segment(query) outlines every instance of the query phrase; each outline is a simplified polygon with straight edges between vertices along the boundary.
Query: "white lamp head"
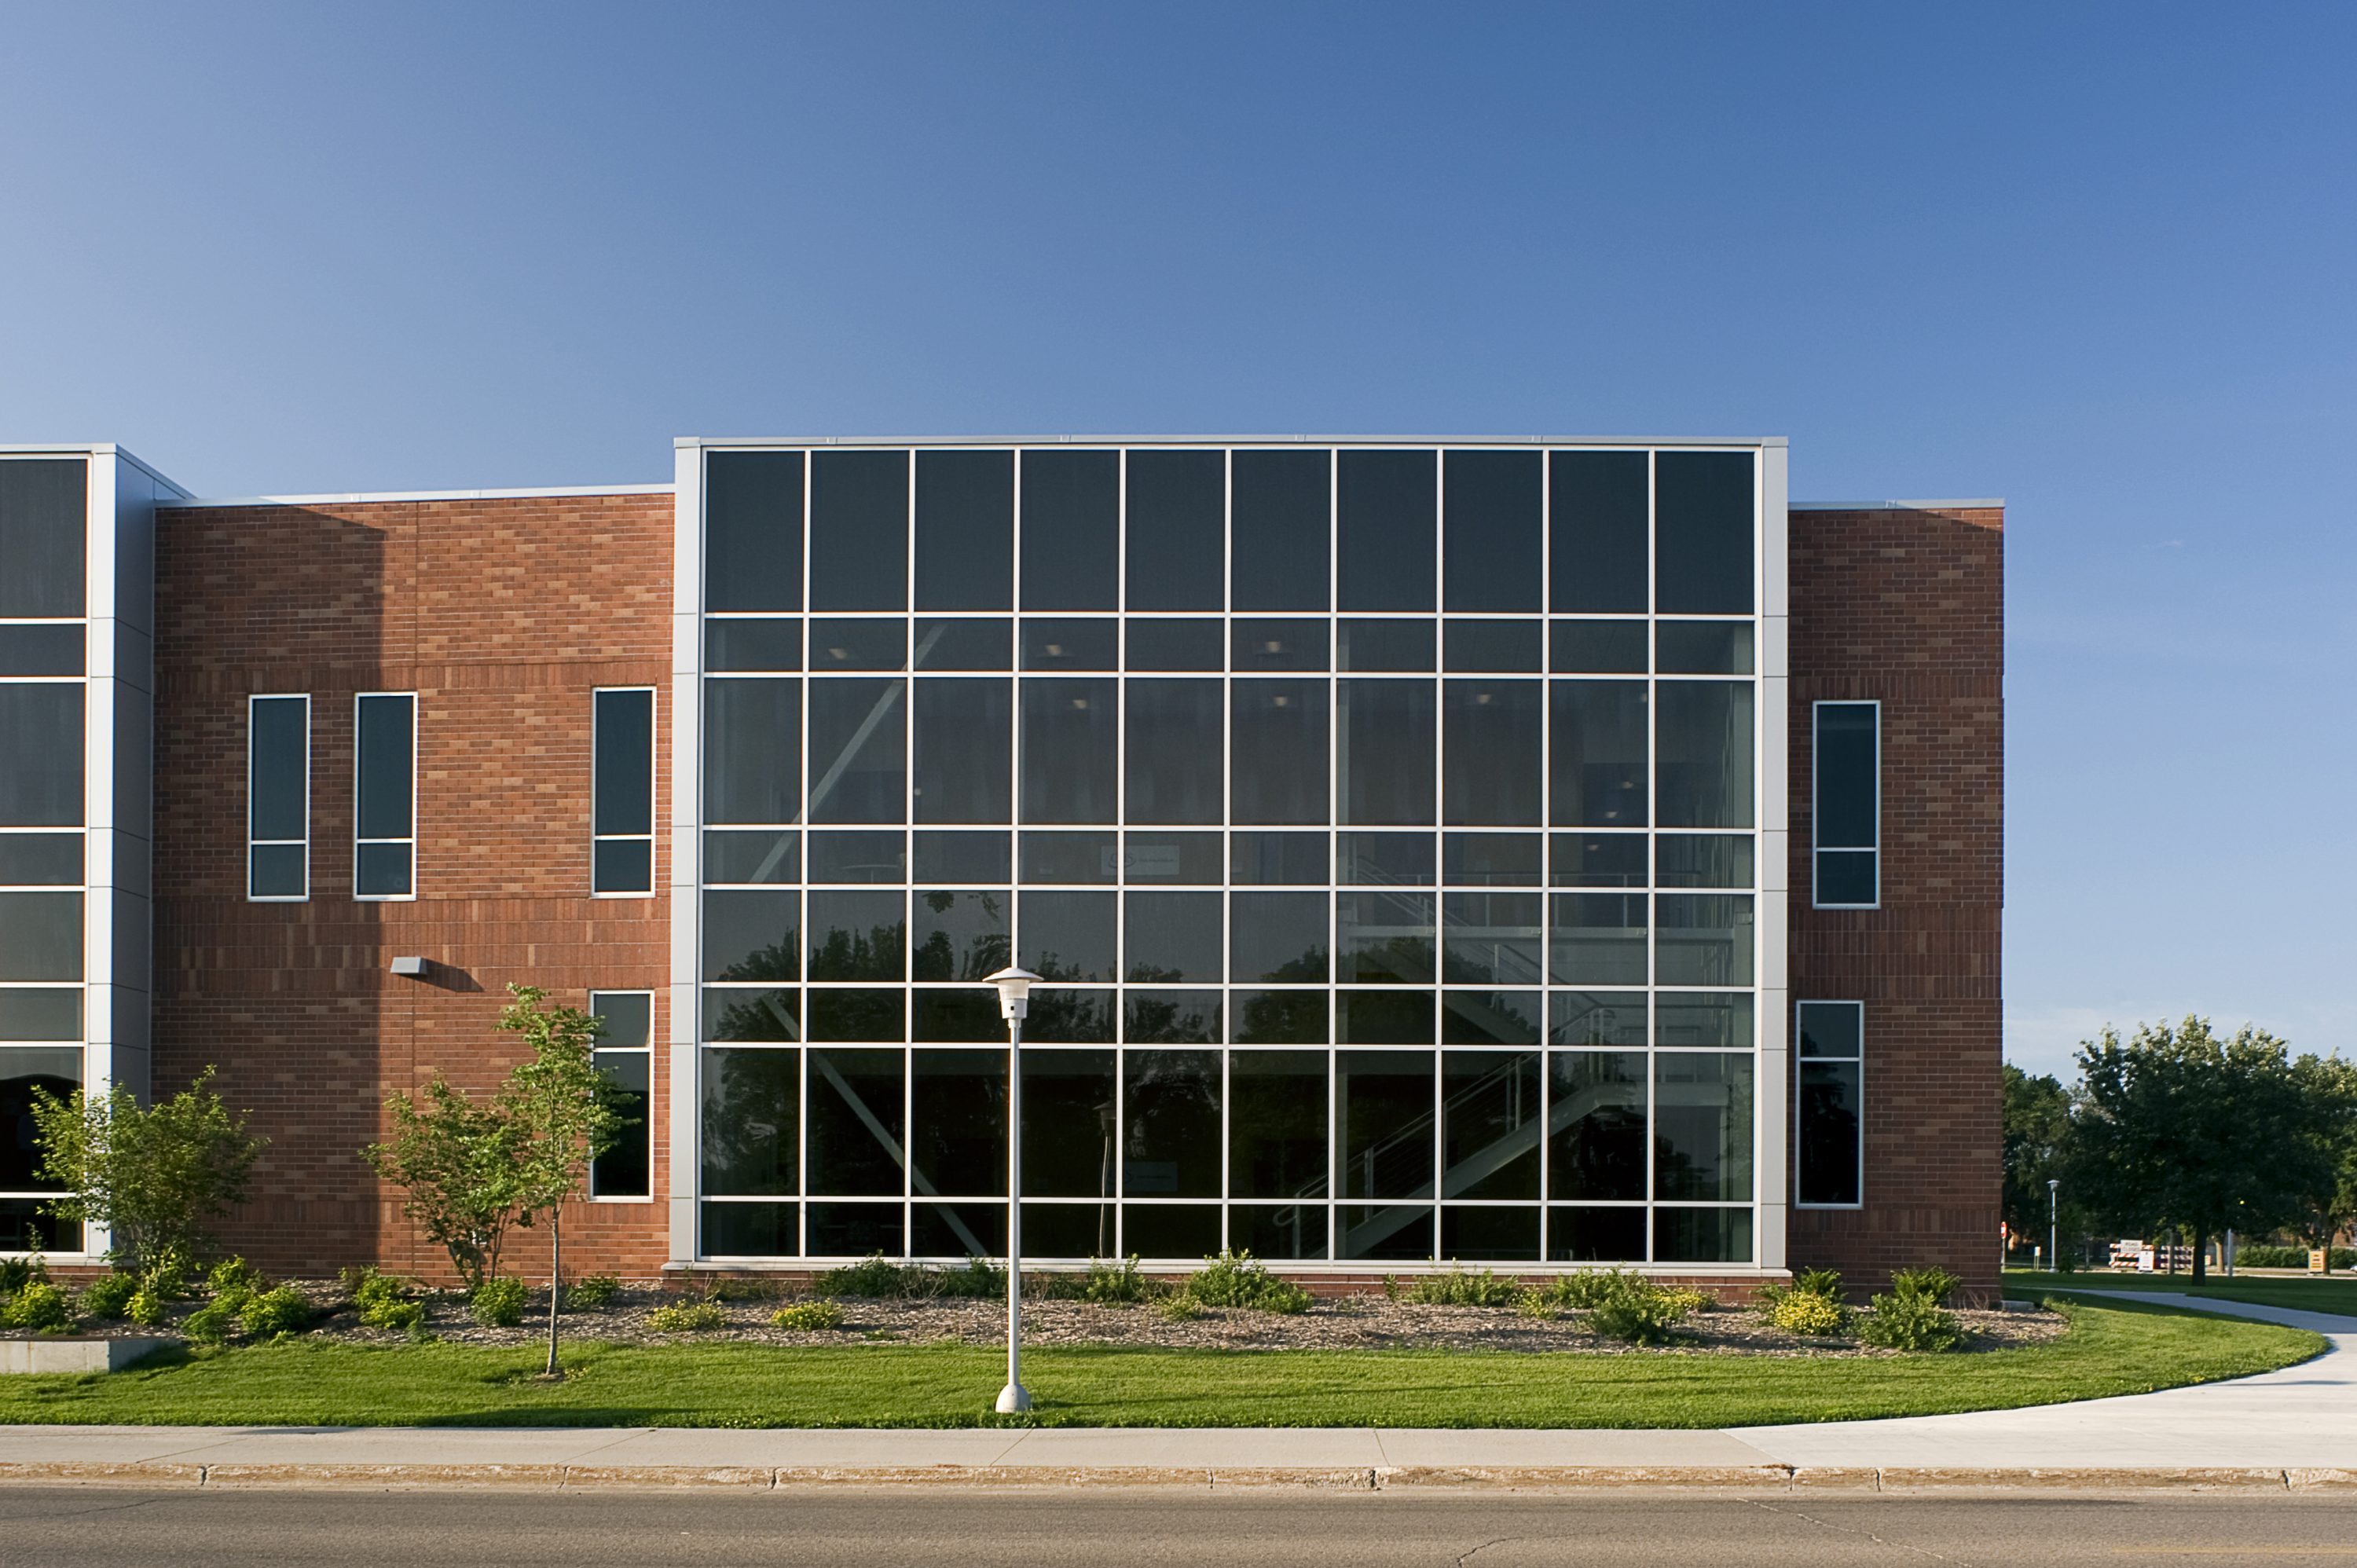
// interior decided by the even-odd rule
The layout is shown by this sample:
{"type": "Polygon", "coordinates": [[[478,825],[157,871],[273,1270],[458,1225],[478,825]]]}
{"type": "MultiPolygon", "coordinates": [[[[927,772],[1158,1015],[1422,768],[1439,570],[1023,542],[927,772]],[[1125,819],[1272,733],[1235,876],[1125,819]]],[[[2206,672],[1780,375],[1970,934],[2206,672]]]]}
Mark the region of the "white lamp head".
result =
{"type": "Polygon", "coordinates": [[[1042,978],[1032,972],[1011,966],[986,977],[986,982],[998,990],[1003,1017],[1009,1022],[1018,1022],[1028,1015],[1028,991],[1042,978]]]}

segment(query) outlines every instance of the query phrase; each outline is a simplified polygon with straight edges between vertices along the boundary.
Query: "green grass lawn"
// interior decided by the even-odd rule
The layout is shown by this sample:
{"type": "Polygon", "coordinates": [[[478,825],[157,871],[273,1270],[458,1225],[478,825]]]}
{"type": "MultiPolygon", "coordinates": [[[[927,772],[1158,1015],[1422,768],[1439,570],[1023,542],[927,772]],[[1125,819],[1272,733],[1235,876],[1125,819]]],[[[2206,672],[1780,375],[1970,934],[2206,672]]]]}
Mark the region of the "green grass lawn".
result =
{"type": "Polygon", "coordinates": [[[2211,1299],[2243,1302],[2315,1312],[2357,1316],[2357,1276],[2341,1275],[2319,1277],[2241,1275],[2230,1280],[2214,1275],[2197,1287],[2187,1274],[2142,1274],[2089,1271],[2069,1274],[2007,1270],[2004,1276],[2005,1294],[2018,1300],[2052,1291],[2101,1290],[2178,1292],[2211,1299]]]}
{"type": "MultiPolygon", "coordinates": [[[[1150,1426],[1706,1427],[1942,1412],[2079,1400],[2245,1375],[2302,1360],[2324,1347],[2314,1334],[2138,1305],[2072,1305],[2072,1331],[2052,1344],[1982,1354],[1833,1359],[1507,1352],[1140,1350],[1114,1347],[1043,1348],[1027,1356],[1024,1371],[1039,1406],[1028,1424],[1150,1426]]],[[[1011,1423],[986,1412],[1003,1377],[1003,1353],[988,1348],[880,1343],[804,1348],[684,1342],[640,1348],[584,1344],[565,1350],[571,1379],[552,1387],[529,1380],[540,1363],[533,1351],[438,1344],[379,1348],[302,1341],[164,1357],[119,1374],[0,1378],[0,1423],[366,1425],[959,1426],[1011,1423]]]]}

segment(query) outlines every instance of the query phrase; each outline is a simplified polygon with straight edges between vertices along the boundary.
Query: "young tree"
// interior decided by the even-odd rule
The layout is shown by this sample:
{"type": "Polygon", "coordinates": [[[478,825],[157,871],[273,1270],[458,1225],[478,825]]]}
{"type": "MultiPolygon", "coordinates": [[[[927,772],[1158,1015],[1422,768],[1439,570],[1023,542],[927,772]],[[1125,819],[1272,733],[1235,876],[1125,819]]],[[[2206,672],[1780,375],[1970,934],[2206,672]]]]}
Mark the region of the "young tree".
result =
{"type": "Polygon", "coordinates": [[[2357,1064],[2337,1056],[2319,1057],[2303,1056],[2294,1064],[2300,1089],[2322,1123],[2321,1136],[2330,1162],[2329,1173],[2311,1195],[2298,1229],[2310,1246],[2330,1248],[2341,1231],[2357,1225],[2357,1064]]]}
{"type": "Polygon", "coordinates": [[[2131,1226],[2184,1230],[2192,1244],[2195,1281],[2206,1278],[2204,1252],[2209,1240],[2230,1228],[2249,1231],[2294,1222],[2329,1177],[2330,1164],[2323,1141],[2324,1121],[2303,1090],[2282,1042],[2247,1025],[2228,1040],[2215,1037],[2207,1020],[2190,1015],[2173,1031],[2165,1025],[2141,1026],[2125,1046],[2114,1029],[2081,1047],[2081,1113],[2074,1121],[2072,1179],[2090,1208],[2131,1226]]]}
{"type": "Polygon", "coordinates": [[[549,1218],[552,1243],[546,1375],[558,1376],[557,1342],[561,1294],[561,1219],[564,1204],[579,1197],[593,1159],[613,1145],[626,1122],[616,1107],[617,1092],[611,1079],[596,1067],[593,1052],[601,1021],[576,1008],[544,1005],[546,993],[538,988],[511,984],[511,1002],[500,1013],[500,1027],[522,1036],[533,1054],[512,1071],[498,1098],[499,1112],[516,1132],[520,1182],[517,1200],[522,1224],[530,1225],[544,1212],[549,1218]]]}
{"type": "Polygon", "coordinates": [[[394,1129],[388,1142],[365,1145],[361,1154],[380,1177],[405,1190],[402,1212],[444,1250],[470,1293],[497,1276],[505,1234],[519,1219],[524,1186],[519,1131],[498,1103],[479,1104],[436,1072],[417,1096],[396,1092],[385,1101],[394,1129]]]}
{"type": "MultiPolygon", "coordinates": [[[[2029,1076],[2009,1062],[2002,1067],[2003,1217],[2015,1236],[2042,1237],[2048,1232],[2050,1211],[2048,1181],[2061,1176],[2070,1130],[2070,1094],[2057,1079],[2047,1075],[2029,1076]]],[[[2061,1259],[2050,1259],[2050,1266],[2060,1266],[2061,1259]]]]}
{"type": "Polygon", "coordinates": [[[143,1268],[175,1251],[192,1259],[212,1241],[210,1225],[243,1198],[256,1158],[267,1141],[247,1133],[244,1114],[232,1114],[210,1088],[215,1069],[209,1066],[188,1088],[144,1110],[131,1090],[118,1084],[98,1099],[79,1090],[63,1101],[37,1088],[32,1107],[42,1179],[64,1186],[69,1193],[46,1205],[58,1218],[106,1227],[112,1236],[110,1257],[119,1267],[143,1268]]]}

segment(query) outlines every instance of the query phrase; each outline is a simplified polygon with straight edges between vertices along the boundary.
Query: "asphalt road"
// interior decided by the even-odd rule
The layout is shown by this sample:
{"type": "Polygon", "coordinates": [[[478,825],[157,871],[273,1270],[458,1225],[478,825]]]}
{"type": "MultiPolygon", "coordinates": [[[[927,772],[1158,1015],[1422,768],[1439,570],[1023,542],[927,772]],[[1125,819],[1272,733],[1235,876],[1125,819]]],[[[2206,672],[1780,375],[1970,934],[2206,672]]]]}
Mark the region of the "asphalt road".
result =
{"type": "Polygon", "coordinates": [[[1684,1568],[1837,1568],[1846,1564],[1988,1564],[1995,1568],[2111,1563],[2285,1565],[2357,1562],[2357,1496],[2185,1497],[2142,1498],[1655,1496],[1174,1495],[1167,1491],[963,1492],[578,1493],[129,1490],[0,1487],[0,1563],[11,1568],[323,1563],[585,1568],[604,1564],[851,1564],[869,1568],[906,1565],[1245,1564],[1267,1568],[1669,1563],[1684,1568]]]}

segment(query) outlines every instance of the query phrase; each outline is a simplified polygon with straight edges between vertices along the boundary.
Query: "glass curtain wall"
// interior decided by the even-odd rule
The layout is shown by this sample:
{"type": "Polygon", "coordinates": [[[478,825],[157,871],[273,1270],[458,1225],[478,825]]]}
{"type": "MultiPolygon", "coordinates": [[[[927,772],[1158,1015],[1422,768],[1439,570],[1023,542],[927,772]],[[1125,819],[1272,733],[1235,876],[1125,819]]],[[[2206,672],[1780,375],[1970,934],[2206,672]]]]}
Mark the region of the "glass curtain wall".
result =
{"type": "Polygon", "coordinates": [[[847,447],[707,453],[700,1091],[702,1253],[714,1256],[986,1255],[1005,1248],[1006,1033],[983,977],[1011,961],[1039,972],[1024,1045],[1025,1240],[1033,1256],[1187,1260],[1231,1245],[1279,1260],[1745,1263],[1752,1258],[1757,1137],[1757,453],[1749,449],[1058,446],[1016,449],[847,447]]]}

